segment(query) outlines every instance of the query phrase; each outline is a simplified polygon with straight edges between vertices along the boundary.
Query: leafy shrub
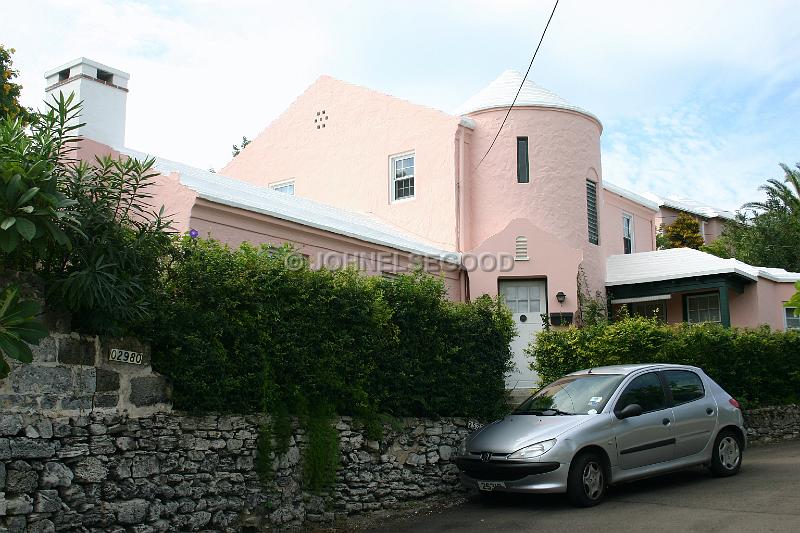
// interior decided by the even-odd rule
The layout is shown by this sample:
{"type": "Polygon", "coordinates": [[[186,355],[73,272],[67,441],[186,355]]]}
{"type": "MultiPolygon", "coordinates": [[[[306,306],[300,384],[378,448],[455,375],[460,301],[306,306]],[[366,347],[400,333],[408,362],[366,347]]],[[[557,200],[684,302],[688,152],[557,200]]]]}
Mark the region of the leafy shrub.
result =
{"type": "Polygon", "coordinates": [[[549,382],[575,370],[606,365],[642,363],[673,363],[693,365],[701,368],[731,394],[749,407],[760,405],[790,403],[800,401],[800,332],[771,332],[768,327],[753,329],[726,328],[715,323],[663,325],[654,318],[624,317],[614,323],[580,329],[574,328],[541,332],[528,349],[528,354],[535,358],[531,366],[544,382],[549,382]]]}
{"type": "Polygon", "coordinates": [[[296,413],[301,405],[330,404],[336,412],[370,419],[380,412],[400,416],[495,416],[505,407],[504,376],[512,360],[508,344],[515,330],[510,316],[497,300],[485,298],[469,304],[447,302],[442,282],[424,274],[401,276],[393,280],[364,276],[353,270],[312,270],[306,265],[298,269],[286,267],[292,248],[248,245],[232,250],[215,241],[186,238],[178,243],[174,259],[161,286],[162,295],[152,323],[154,368],[173,378],[175,407],[197,411],[272,412],[281,405],[296,413]]]}
{"type": "Polygon", "coordinates": [[[31,300],[19,300],[19,287],[11,286],[0,291],[0,357],[0,378],[6,377],[10,369],[4,357],[10,357],[29,364],[32,360],[32,352],[27,343],[36,344],[48,334],[48,330],[35,319],[41,310],[38,302],[31,300]]]}

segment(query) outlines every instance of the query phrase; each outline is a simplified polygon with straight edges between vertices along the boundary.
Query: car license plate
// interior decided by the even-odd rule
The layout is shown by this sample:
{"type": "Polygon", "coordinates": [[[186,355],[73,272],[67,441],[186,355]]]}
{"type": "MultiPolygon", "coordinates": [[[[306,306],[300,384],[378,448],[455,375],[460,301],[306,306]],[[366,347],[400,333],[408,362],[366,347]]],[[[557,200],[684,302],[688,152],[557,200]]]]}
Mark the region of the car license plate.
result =
{"type": "Polygon", "coordinates": [[[505,483],[496,481],[478,481],[478,488],[483,491],[492,491],[498,488],[505,488],[505,483]]]}

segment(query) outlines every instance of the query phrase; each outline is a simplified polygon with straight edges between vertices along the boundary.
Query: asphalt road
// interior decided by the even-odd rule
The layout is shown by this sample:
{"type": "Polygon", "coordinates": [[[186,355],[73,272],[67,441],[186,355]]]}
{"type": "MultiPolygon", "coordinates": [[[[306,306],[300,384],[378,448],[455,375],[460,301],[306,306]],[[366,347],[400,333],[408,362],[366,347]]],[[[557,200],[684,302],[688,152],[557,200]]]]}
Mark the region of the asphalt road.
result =
{"type": "Polygon", "coordinates": [[[603,533],[608,532],[704,532],[800,532],[800,442],[795,441],[746,449],[741,473],[731,478],[713,478],[706,470],[699,468],[610,488],[605,502],[593,508],[581,509],[571,507],[562,495],[505,495],[501,498],[470,498],[464,503],[440,510],[399,520],[383,522],[374,532],[482,532],[486,531],[603,533]]]}

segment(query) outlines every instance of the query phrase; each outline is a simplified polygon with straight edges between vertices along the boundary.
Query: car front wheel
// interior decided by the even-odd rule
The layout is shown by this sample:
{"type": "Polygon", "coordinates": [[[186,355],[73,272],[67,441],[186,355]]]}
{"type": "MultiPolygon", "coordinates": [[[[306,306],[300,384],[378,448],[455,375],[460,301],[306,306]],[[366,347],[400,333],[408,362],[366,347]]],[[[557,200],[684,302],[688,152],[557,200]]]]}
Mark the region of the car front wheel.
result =
{"type": "Polygon", "coordinates": [[[741,467],[742,457],[742,448],[739,436],[733,430],[727,429],[720,432],[715,440],[710,468],[713,474],[720,477],[725,477],[734,475],[738,473],[741,467]]]}
{"type": "Polygon", "coordinates": [[[607,486],[606,470],[601,456],[594,452],[584,452],[575,457],[571,463],[568,476],[567,493],[570,500],[575,506],[586,507],[596,505],[601,502],[605,495],[607,486]]]}

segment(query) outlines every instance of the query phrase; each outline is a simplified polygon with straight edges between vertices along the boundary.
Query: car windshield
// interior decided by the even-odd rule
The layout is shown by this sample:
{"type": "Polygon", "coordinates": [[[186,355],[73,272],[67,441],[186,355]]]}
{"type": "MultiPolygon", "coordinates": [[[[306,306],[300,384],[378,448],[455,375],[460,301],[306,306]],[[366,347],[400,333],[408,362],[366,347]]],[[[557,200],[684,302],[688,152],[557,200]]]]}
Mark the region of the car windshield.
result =
{"type": "Polygon", "coordinates": [[[515,410],[513,414],[529,414],[545,416],[595,414],[601,411],[624,377],[617,374],[581,374],[583,375],[566,376],[542,388],[535,394],[526,400],[515,410]]]}

